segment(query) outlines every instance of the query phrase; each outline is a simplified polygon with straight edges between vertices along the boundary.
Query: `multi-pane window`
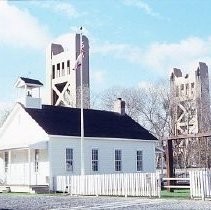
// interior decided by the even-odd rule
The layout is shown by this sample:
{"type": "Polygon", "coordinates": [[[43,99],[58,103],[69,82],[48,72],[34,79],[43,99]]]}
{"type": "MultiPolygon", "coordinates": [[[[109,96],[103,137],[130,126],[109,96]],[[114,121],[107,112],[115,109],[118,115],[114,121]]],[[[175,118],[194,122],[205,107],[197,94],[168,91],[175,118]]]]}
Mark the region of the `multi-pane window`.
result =
{"type": "Polygon", "coordinates": [[[137,171],[142,171],[143,169],[143,152],[140,150],[138,150],[137,153],[137,171]]]}
{"type": "Polygon", "coordinates": [[[194,83],[191,83],[191,94],[194,94],[194,83]]]}
{"type": "Polygon", "coordinates": [[[56,76],[55,73],[55,65],[53,65],[52,68],[52,77],[54,80],[56,76]]]}
{"type": "Polygon", "coordinates": [[[122,154],[121,150],[115,150],[115,171],[121,171],[122,169],[122,154]]]}
{"type": "Polygon", "coordinates": [[[37,149],[35,149],[34,163],[35,169],[34,167],[35,172],[38,172],[39,168],[39,150],[37,149]]]}
{"type": "Polygon", "coordinates": [[[98,149],[92,149],[92,171],[98,171],[98,149]]]}
{"type": "Polygon", "coordinates": [[[67,60],[67,74],[70,74],[70,60],[67,60]]]}
{"type": "Polygon", "coordinates": [[[62,62],[62,76],[66,75],[65,74],[64,66],[64,62],[62,62]]]}
{"type": "Polygon", "coordinates": [[[60,63],[58,63],[57,66],[57,76],[60,77],[60,63]]]}
{"type": "Polygon", "coordinates": [[[188,95],[189,89],[189,84],[186,84],[186,95],[188,95]]]}
{"type": "Polygon", "coordinates": [[[66,148],[66,171],[73,171],[73,149],[69,148],[66,148]]]}
{"type": "Polygon", "coordinates": [[[60,63],[58,63],[57,66],[57,70],[60,70],[60,63]]]}
{"type": "Polygon", "coordinates": [[[5,168],[5,172],[9,171],[8,170],[8,166],[9,158],[8,152],[5,152],[4,155],[5,168]]]}

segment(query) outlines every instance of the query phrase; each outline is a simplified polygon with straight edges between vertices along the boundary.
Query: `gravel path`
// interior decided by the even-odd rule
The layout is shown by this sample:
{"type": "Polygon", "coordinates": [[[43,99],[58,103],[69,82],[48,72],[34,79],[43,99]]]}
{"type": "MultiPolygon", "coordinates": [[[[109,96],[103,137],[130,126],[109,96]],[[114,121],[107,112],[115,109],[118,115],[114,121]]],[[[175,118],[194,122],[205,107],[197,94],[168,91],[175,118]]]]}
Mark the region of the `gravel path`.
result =
{"type": "Polygon", "coordinates": [[[80,196],[58,195],[31,195],[9,194],[0,194],[0,209],[12,209],[16,210],[21,209],[27,210],[34,209],[75,209],[80,210],[90,209],[94,210],[101,209],[146,209],[155,210],[159,209],[166,210],[173,209],[177,210],[188,209],[204,209],[211,209],[211,201],[191,200],[185,200],[163,199],[151,199],[132,197],[124,198],[126,197],[104,197],[80,196]]]}

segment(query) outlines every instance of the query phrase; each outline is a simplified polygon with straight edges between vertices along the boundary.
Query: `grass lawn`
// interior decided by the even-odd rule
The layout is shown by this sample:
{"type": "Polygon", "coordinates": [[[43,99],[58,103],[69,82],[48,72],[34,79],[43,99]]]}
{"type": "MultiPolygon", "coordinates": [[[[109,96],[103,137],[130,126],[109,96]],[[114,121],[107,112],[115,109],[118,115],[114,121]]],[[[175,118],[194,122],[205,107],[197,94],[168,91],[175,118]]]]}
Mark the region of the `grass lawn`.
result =
{"type": "Polygon", "coordinates": [[[170,192],[166,190],[162,190],[161,193],[161,198],[173,198],[177,199],[175,198],[182,199],[189,199],[190,197],[190,190],[188,189],[174,189],[174,192],[170,192]]]}

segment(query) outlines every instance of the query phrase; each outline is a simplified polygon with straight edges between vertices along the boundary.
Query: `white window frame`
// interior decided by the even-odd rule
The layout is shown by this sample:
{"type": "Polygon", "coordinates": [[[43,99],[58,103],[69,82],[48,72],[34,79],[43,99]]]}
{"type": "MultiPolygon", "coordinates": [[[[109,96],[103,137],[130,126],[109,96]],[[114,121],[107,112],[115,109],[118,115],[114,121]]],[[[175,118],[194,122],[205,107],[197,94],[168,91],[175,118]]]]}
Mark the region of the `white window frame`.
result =
{"type": "Polygon", "coordinates": [[[121,172],[122,170],[122,150],[120,149],[115,149],[114,154],[114,168],[115,172],[121,172]]]}
{"type": "Polygon", "coordinates": [[[7,151],[8,152],[4,152],[4,170],[6,174],[8,172],[9,160],[9,152],[7,151]]]}
{"type": "Polygon", "coordinates": [[[39,149],[35,149],[34,158],[34,171],[37,172],[39,171],[39,157],[40,153],[39,149]]]}
{"type": "Polygon", "coordinates": [[[99,170],[99,150],[97,148],[93,148],[91,152],[91,168],[92,172],[98,172],[99,170]],[[92,152],[97,151],[97,155],[92,152]]]}
{"type": "Polygon", "coordinates": [[[137,150],[136,153],[136,168],[137,172],[139,172],[143,171],[143,150],[137,150]]]}
{"type": "Polygon", "coordinates": [[[73,148],[66,148],[65,153],[65,170],[68,172],[73,172],[73,148]]]}
{"type": "Polygon", "coordinates": [[[67,60],[66,64],[67,66],[67,73],[69,76],[70,72],[70,60],[67,60]]]}

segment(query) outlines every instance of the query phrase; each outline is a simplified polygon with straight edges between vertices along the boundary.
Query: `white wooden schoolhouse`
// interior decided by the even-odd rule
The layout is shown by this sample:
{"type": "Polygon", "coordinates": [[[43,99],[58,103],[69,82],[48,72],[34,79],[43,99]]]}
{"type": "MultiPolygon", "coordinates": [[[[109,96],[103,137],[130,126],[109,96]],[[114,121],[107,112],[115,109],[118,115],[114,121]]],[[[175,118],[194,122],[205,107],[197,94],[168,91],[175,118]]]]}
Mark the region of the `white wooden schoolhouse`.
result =
{"type": "MultiPolygon", "coordinates": [[[[80,109],[59,106],[45,105],[41,105],[39,89],[43,84],[37,80],[20,77],[15,86],[25,90],[24,100],[20,103],[18,102],[14,107],[1,129],[0,136],[0,181],[9,187],[16,186],[15,190],[19,186],[48,186],[52,190],[54,186],[54,177],[61,175],[79,175],[81,172],[81,152],[80,129],[80,109]]],[[[125,113],[123,101],[120,99],[116,102],[120,104],[115,111],[105,111],[88,109],[84,109],[84,174],[132,173],[139,172],[155,172],[155,146],[157,139],[125,113]]]]}

